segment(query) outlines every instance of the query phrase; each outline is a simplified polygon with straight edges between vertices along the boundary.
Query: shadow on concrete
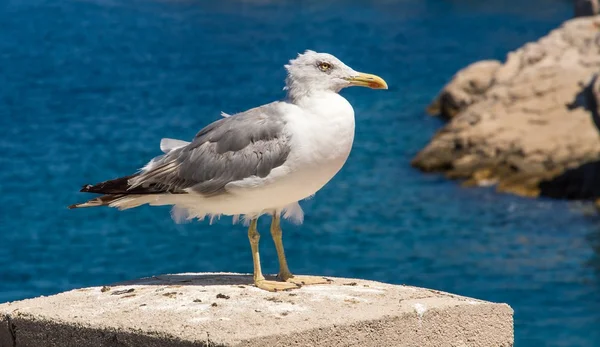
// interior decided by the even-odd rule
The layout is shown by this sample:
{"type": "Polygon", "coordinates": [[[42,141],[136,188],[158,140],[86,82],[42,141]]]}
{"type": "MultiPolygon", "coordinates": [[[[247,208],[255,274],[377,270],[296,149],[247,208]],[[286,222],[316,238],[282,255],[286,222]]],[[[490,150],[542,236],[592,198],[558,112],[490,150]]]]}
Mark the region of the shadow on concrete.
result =
{"type": "MultiPolygon", "coordinates": [[[[111,286],[142,285],[196,285],[200,286],[221,285],[254,285],[253,276],[250,274],[226,273],[203,273],[199,274],[191,273],[185,274],[168,274],[155,276],[111,284],[111,286]]],[[[268,280],[276,280],[275,276],[264,275],[268,280]]]]}
{"type": "Polygon", "coordinates": [[[83,324],[71,324],[59,322],[55,322],[45,319],[29,320],[24,317],[16,317],[12,318],[8,316],[0,317],[0,346],[24,346],[46,346],[79,347],[85,346],[120,347],[138,346],[151,347],[225,347],[229,345],[214,342],[209,340],[193,342],[183,340],[175,335],[152,333],[147,333],[136,331],[124,331],[127,329],[119,329],[90,326],[83,324]],[[9,332],[7,326],[12,327],[9,332]]]}

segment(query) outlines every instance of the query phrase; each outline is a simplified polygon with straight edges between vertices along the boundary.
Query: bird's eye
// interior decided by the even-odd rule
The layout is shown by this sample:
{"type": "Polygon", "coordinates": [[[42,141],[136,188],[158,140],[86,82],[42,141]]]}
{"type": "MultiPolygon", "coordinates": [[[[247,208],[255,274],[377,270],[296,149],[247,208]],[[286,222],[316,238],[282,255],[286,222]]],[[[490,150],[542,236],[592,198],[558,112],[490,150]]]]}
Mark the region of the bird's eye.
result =
{"type": "Polygon", "coordinates": [[[330,70],[332,67],[332,65],[328,63],[324,62],[322,62],[317,65],[320,70],[324,72],[330,70]]]}

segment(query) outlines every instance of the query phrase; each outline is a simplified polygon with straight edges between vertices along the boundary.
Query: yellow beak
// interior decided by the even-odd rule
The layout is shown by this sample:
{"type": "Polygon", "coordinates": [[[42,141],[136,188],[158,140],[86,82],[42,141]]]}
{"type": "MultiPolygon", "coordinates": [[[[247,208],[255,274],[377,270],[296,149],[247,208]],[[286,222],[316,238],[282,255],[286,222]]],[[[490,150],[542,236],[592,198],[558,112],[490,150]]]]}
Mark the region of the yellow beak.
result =
{"type": "Polygon", "coordinates": [[[388,89],[387,83],[380,77],[375,75],[364,73],[359,72],[358,75],[347,79],[352,86],[359,86],[368,87],[374,89],[388,89]]]}

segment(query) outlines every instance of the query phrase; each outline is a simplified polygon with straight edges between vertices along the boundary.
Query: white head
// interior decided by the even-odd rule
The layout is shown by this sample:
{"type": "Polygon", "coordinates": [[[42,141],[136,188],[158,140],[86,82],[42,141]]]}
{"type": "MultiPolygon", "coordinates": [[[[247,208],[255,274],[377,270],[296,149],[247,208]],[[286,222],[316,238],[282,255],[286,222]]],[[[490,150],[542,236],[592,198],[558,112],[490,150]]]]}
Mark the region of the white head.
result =
{"type": "Polygon", "coordinates": [[[374,89],[387,89],[387,83],[381,78],[374,75],[358,72],[349,67],[331,54],[323,53],[319,53],[309,50],[302,54],[299,54],[297,58],[290,61],[285,67],[287,71],[286,86],[285,88],[288,92],[288,97],[292,100],[317,92],[329,91],[338,92],[345,87],[354,86],[362,86],[374,89]]]}

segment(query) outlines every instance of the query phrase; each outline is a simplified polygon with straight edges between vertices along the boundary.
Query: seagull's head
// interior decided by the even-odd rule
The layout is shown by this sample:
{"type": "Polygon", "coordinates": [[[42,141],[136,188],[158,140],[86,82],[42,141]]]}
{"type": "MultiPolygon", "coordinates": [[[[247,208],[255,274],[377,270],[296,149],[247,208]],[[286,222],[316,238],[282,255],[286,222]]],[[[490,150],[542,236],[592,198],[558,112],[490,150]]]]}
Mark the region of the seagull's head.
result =
{"type": "Polygon", "coordinates": [[[315,91],[329,91],[338,92],[345,87],[354,86],[359,86],[368,87],[374,89],[388,89],[387,83],[381,77],[374,75],[355,71],[331,54],[323,53],[319,53],[309,50],[302,54],[299,54],[297,58],[290,61],[285,67],[287,71],[286,88],[289,93],[305,95],[315,91]]]}

